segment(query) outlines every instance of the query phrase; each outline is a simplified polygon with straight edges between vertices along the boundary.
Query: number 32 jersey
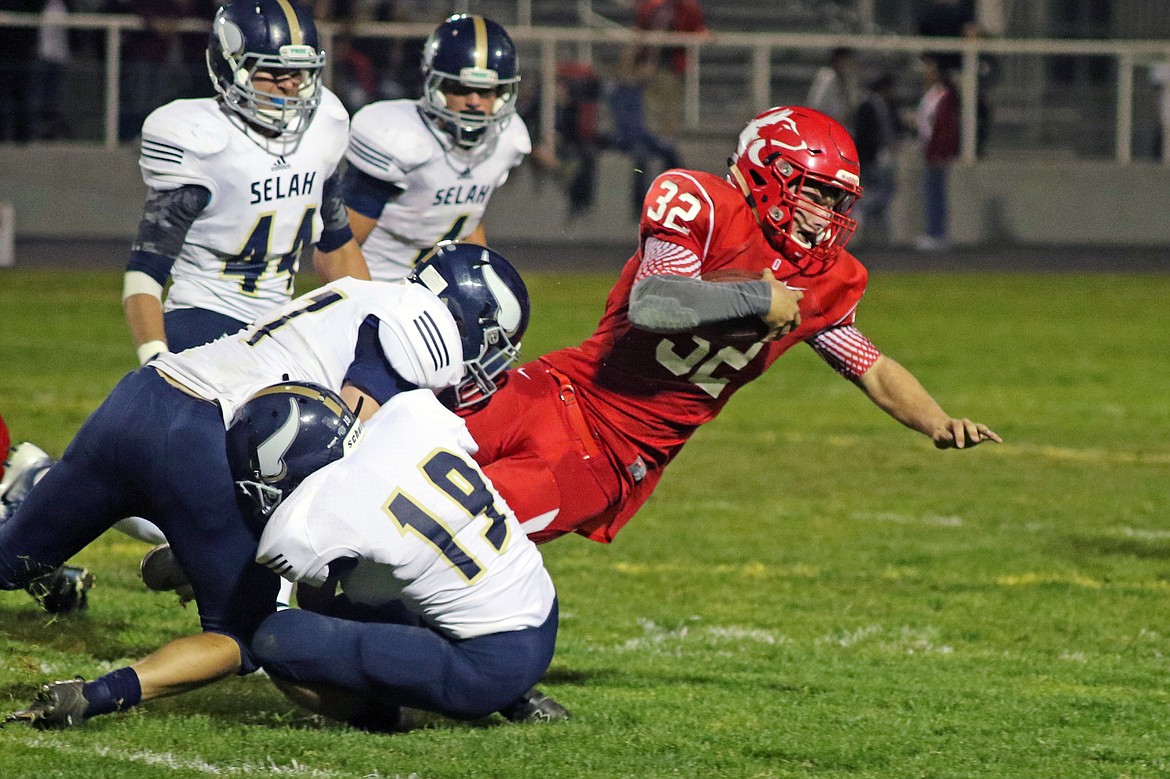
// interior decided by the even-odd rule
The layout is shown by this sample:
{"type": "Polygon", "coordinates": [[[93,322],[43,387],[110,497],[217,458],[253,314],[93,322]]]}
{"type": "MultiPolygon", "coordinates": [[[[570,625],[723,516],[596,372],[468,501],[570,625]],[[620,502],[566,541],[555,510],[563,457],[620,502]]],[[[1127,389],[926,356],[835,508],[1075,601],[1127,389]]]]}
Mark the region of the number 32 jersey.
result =
{"type": "Polygon", "coordinates": [[[335,94],[323,89],[321,104],[308,128],[296,142],[285,143],[259,135],[222,110],[215,99],[176,100],[154,111],[143,124],[140,166],[145,183],[150,188],[164,191],[195,184],[211,192],[208,204],[192,224],[171,270],[172,284],[164,304],[167,311],[179,308],[205,308],[245,322],[290,299],[300,252],[320,239],[323,226],[321,211],[327,181],[334,174],[344,154],[348,135],[348,115],[335,94]]]}
{"type": "Polygon", "coordinates": [[[394,396],[369,420],[360,443],[346,456],[311,475],[280,505],[264,529],[256,559],[290,580],[321,584],[328,575],[329,564],[340,558],[357,559],[357,566],[341,576],[342,588],[351,600],[377,606],[397,599],[446,635],[461,639],[541,625],[549,614],[556,593],[538,550],[521,529],[513,513],[470,457],[477,447],[461,419],[443,407],[430,391],[410,391],[394,396]]]}
{"type": "Polygon", "coordinates": [[[806,276],[768,244],[741,192],[727,180],[708,173],[673,169],[656,178],[643,203],[640,250],[628,261],[607,300],[606,311],[594,334],[578,347],[559,350],[540,358],[578,386],[580,401],[596,431],[624,467],[640,458],[654,471],[664,467],[699,426],[713,419],[737,390],[760,375],[791,346],[830,328],[850,325],[867,283],[867,272],[857,259],[842,250],[836,263],[820,275],[806,276]],[[727,341],[690,332],[670,335],[655,334],[634,328],[628,318],[630,289],[637,278],[658,271],[697,277],[718,269],[740,269],[757,275],[766,268],[789,286],[805,293],[800,305],[802,324],[793,332],[776,341],[727,341]]]}

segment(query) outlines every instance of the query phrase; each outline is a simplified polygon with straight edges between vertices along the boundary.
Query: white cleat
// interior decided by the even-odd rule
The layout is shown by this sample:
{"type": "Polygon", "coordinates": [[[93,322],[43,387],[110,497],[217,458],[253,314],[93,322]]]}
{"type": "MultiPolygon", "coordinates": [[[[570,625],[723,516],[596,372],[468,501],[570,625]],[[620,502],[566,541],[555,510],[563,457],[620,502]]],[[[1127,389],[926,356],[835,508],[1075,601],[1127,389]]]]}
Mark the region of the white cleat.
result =
{"type": "MultiPolygon", "coordinates": [[[[53,459],[43,450],[30,442],[23,442],[12,447],[9,451],[0,483],[0,502],[13,486],[25,481],[25,475],[33,471],[42,471],[53,463],[53,459]]],[[[30,489],[32,485],[28,484],[25,490],[30,489]]]]}

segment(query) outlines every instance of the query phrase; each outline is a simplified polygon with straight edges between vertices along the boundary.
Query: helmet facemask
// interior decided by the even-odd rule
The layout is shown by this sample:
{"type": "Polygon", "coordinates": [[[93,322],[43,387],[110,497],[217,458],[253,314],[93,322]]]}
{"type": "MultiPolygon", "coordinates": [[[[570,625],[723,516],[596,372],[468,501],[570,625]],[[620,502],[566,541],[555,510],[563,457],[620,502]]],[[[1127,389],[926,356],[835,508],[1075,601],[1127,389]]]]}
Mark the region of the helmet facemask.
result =
{"type": "Polygon", "coordinates": [[[452,74],[435,71],[427,72],[424,81],[423,111],[434,123],[436,127],[451,136],[455,143],[461,148],[470,149],[490,139],[515,112],[519,77],[501,80],[495,71],[464,68],[460,74],[452,74]],[[448,93],[458,93],[465,90],[494,90],[491,113],[476,111],[457,111],[448,107],[448,93]]]}

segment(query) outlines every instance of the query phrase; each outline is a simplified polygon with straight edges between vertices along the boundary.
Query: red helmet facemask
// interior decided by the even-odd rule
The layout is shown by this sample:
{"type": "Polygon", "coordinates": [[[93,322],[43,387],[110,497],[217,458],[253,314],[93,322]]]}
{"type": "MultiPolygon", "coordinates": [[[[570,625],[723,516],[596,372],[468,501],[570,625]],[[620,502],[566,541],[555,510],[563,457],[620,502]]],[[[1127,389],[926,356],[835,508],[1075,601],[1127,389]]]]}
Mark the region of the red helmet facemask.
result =
{"type": "Polygon", "coordinates": [[[845,127],[830,117],[807,107],[780,107],[769,109],[752,120],[740,134],[736,151],[729,161],[731,180],[739,186],[770,244],[807,276],[822,273],[830,267],[856,230],[857,222],[847,215],[861,193],[860,172],[855,146],[845,127]]]}

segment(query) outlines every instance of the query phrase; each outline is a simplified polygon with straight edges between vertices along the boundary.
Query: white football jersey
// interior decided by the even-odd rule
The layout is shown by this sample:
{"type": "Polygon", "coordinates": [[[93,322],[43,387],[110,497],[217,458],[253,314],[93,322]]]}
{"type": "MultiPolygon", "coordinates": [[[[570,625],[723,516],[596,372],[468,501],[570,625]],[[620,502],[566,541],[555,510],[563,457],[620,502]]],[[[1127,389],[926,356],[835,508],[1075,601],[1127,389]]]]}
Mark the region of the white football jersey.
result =
{"type": "Polygon", "coordinates": [[[455,146],[447,135],[436,130],[421,117],[416,100],[392,100],[372,103],[359,110],[353,117],[349,146],[346,156],[348,162],[370,176],[393,184],[404,191],[387,203],[362,248],[372,279],[383,280],[402,278],[440,241],[465,239],[479,225],[493,191],[506,182],[510,171],[532,151],[527,127],[519,116],[512,116],[493,138],[469,151],[455,146]]]}
{"type": "Polygon", "coordinates": [[[320,213],[325,182],[336,170],[344,154],[348,133],[348,115],[335,94],[323,89],[320,107],[307,130],[296,139],[267,139],[226,113],[213,98],[174,101],[153,111],[143,125],[140,166],[146,185],[160,191],[194,183],[211,191],[210,202],[193,223],[171,271],[172,285],[165,300],[165,310],[200,307],[246,322],[290,299],[301,250],[319,240],[324,224],[320,213]]]}
{"type": "Polygon", "coordinates": [[[306,381],[339,391],[355,355],[359,329],[369,317],[377,318],[380,347],[392,368],[407,382],[436,391],[458,384],[464,373],[461,341],[457,325],[445,303],[422,285],[404,281],[393,283],[365,281],[347,277],[321,287],[273,310],[242,331],[176,354],[165,354],[149,363],[200,396],[219,403],[226,423],[230,422],[238,406],[259,390],[282,381],[306,381]]]}
{"type": "Polygon", "coordinates": [[[320,584],[328,577],[328,564],[340,558],[357,558],[357,566],[341,577],[342,588],[352,601],[377,606],[398,599],[438,630],[459,639],[541,625],[549,615],[556,592],[536,547],[526,536],[513,513],[470,456],[477,448],[462,419],[443,407],[431,392],[411,391],[394,396],[367,422],[363,438],[350,453],[308,477],[276,510],[264,529],[256,559],[290,580],[320,584]]]}

